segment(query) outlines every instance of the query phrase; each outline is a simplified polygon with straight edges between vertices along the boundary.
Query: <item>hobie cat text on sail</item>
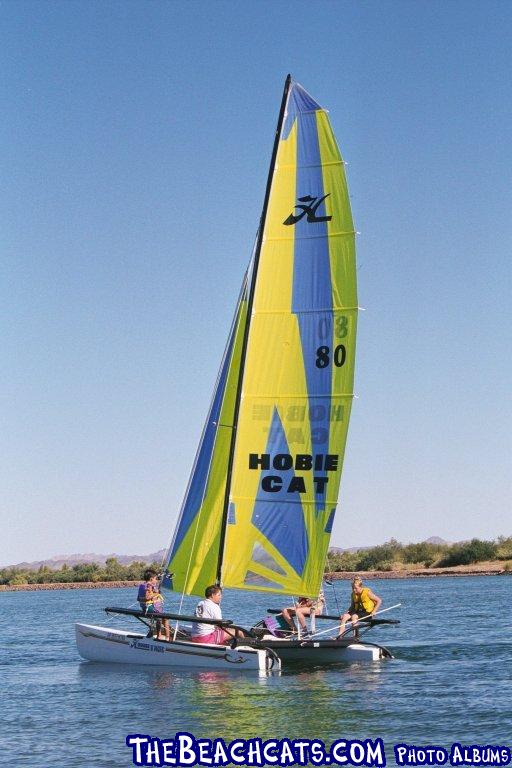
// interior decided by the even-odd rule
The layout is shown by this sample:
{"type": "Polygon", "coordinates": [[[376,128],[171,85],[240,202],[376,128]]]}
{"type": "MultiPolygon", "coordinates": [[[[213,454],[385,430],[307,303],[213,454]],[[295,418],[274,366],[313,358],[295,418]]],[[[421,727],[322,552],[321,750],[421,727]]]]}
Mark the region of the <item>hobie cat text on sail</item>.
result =
{"type": "MultiPolygon", "coordinates": [[[[279,471],[288,471],[292,469],[299,471],[336,472],[338,468],[339,454],[294,454],[281,453],[273,455],[266,453],[259,454],[255,453],[249,453],[249,469],[253,470],[266,471],[273,469],[279,471]]],[[[270,493],[275,493],[283,490],[288,493],[306,493],[306,482],[303,476],[294,475],[290,478],[277,475],[264,475],[261,479],[261,490],[270,493]]],[[[324,476],[313,476],[312,480],[317,493],[324,493],[329,477],[324,476]]]]}

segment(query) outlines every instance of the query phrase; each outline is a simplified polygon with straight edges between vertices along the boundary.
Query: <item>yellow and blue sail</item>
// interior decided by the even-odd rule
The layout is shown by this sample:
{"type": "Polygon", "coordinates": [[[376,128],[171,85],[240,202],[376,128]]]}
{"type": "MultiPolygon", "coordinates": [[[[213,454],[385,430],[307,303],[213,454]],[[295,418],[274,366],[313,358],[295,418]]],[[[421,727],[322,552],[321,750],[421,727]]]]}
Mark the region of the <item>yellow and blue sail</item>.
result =
{"type": "Polygon", "coordinates": [[[212,401],[198,449],[191,475],[167,558],[167,577],[163,584],[174,590],[190,594],[204,595],[205,587],[216,582],[227,479],[226,471],[232,439],[235,404],[240,372],[241,354],[247,316],[247,274],[244,279],[238,303],[215,388],[212,401]]]}
{"type": "MultiPolygon", "coordinates": [[[[198,567],[195,578],[174,579],[175,588],[193,592],[213,576],[214,547],[218,545],[216,578],[228,587],[315,596],[320,588],[338,496],[353,392],[357,307],[355,237],[343,162],[325,110],[296,82],[287,85],[254,267],[238,310],[230,345],[216,391],[217,407],[224,410],[221,420],[232,426],[232,439],[218,429],[203,440],[204,460],[197,460],[187,498],[179,523],[168,569],[186,560],[188,546],[198,567]],[[207,535],[209,557],[200,568],[196,552],[201,552],[197,541],[206,529],[206,521],[210,521],[211,533],[207,535]],[[205,472],[210,449],[214,454],[215,476],[211,493],[212,467],[205,472]]],[[[211,412],[209,423],[218,417],[211,412]]]]}

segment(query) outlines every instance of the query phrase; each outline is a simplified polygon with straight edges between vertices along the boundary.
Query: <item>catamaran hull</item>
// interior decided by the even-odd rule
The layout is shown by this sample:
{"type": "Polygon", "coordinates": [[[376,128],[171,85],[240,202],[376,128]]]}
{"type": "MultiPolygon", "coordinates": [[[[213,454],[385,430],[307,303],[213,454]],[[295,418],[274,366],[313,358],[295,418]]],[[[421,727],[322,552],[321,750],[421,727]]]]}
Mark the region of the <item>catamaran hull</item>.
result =
{"type": "Polygon", "coordinates": [[[267,672],[280,670],[280,659],[273,653],[266,650],[240,646],[234,649],[224,646],[218,646],[180,641],[169,643],[159,641],[131,632],[77,623],[75,627],[77,648],[83,658],[94,662],[123,663],[182,668],[200,668],[267,672]]]}
{"type": "Polygon", "coordinates": [[[360,662],[370,662],[377,661],[384,658],[381,648],[362,644],[356,644],[346,647],[338,648],[322,647],[320,646],[316,647],[313,643],[313,647],[295,648],[275,647],[274,649],[285,666],[291,663],[309,664],[321,666],[329,664],[360,662]]]}
{"type": "Polygon", "coordinates": [[[278,655],[285,667],[295,663],[311,666],[321,666],[340,663],[367,662],[373,662],[388,658],[392,658],[392,654],[385,648],[376,644],[359,642],[341,643],[334,641],[308,641],[304,642],[264,637],[260,642],[278,655]]]}

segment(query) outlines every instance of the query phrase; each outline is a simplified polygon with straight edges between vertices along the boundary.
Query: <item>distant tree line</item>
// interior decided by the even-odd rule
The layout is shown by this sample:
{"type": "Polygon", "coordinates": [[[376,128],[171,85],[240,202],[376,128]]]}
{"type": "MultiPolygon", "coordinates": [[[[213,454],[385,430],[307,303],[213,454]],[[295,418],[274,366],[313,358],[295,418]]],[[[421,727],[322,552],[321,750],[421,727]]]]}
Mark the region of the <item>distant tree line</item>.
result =
{"type": "Polygon", "coordinates": [[[13,567],[0,569],[0,584],[16,585],[58,583],[103,582],[129,581],[142,579],[143,573],[148,567],[152,567],[159,571],[161,566],[155,563],[149,564],[142,562],[134,562],[126,566],[121,564],[116,557],[107,558],[105,565],[100,565],[96,563],[80,563],[73,566],[63,565],[61,569],[55,570],[43,565],[36,569],[25,569],[13,567]]]}
{"type": "Polygon", "coordinates": [[[447,567],[472,564],[483,561],[512,560],[512,536],[507,537],[502,536],[492,541],[482,540],[475,538],[470,541],[453,544],[440,544],[425,542],[404,545],[394,539],[381,545],[352,552],[330,552],[327,567],[329,571],[368,571],[375,570],[390,571],[406,567],[447,567]]]}
{"type": "MultiPolygon", "coordinates": [[[[406,567],[447,567],[472,564],[484,561],[503,561],[512,560],[512,537],[499,536],[497,540],[489,541],[476,539],[466,542],[451,544],[438,544],[426,542],[405,545],[393,539],[381,545],[352,552],[329,552],[327,568],[330,571],[369,571],[374,570],[391,571],[406,567]]],[[[42,564],[38,569],[25,569],[13,567],[0,569],[0,585],[13,585],[62,583],[133,581],[142,579],[144,570],[149,567],[159,570],[161,565],[154,563],[134,562],[125,566],[113,557],[107,559],[105,565],[94,563],[82,563],[72,566],[63,565],[61,569],[54,570],[42,564]]],[[[511,568],[510,563],[505,563],[505,569],[511,568]]]]}

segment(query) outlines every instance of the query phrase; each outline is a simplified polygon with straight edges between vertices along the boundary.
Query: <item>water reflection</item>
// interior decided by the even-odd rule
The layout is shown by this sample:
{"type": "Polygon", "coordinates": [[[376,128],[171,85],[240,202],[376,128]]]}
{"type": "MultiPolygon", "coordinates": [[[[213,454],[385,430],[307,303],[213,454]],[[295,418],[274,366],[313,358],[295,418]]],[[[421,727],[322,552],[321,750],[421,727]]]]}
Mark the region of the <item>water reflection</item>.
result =
{"type": "Polygon", "coordinates": [[[175,680],[176,676],[171,672],[159,672],[151,679],[150,677],[150,685],[156,690],[165,690],[171,687],[175,684],[175,680]]]}
{"type": "MultiPolygon", "coordinates": [[[[36,768],[49,768],[62,763],[102,768],[128,765],[125,740],[127,733],[151,733],[161,738],[172,737],[178,730],[188,731],[200,738],[287,738],[316,737],[328,742],[338,738],[384,738],[386,745],[400,742],[449,744],[455,740],[488,743],[507,743],[510,718],[510,682],[512,671],[511,613],[498,622],[492,621],[493,604],[508,605],[511,580],[487,578],[386,582],[374,587],[390,604],[408,599],[401,626],[383,629],[376,638],[392,649],[396,660],[309,670],[286,668],[280,676],[265,676],[237,671],[184,670],[115,664],[80,663],[72,634],[73,620],[97,621],[99,609],[107,602],[128,601],[127,590],[113,599],[111,593],[84,589],[77,604],[64,593],[14,593],[3,596],[9,608],[0,620],[16,611],[25,626],[37,621],[38,634],[10,642],[14,635],[6,628],[7,659],[2,667],[3,719],[14,744],[23,744],[29,726],[31,743],[40,743],[40,750],[31,757],[36,768]],[[495,598],[480,624],[468,621],[466,606],[482,604],[481,596],[491,591],[495,598]],[[438,608],[449,600],[455,607],[449,623],[443,623],[438,608]]],[[[233,595],[231,604],[242,612],[247,603],[233,595]]],[[[260,606],[251,603],[251,611],[263,610],[267,597],[260,606]]],[[[12,765],[25,764],[16,759],[12,765]]]]}

